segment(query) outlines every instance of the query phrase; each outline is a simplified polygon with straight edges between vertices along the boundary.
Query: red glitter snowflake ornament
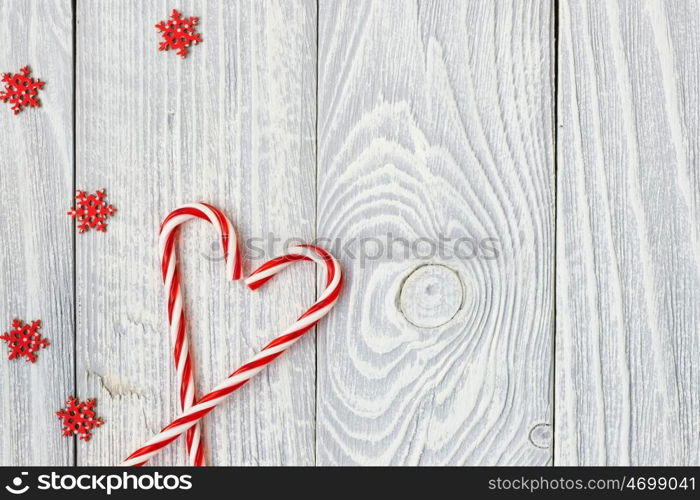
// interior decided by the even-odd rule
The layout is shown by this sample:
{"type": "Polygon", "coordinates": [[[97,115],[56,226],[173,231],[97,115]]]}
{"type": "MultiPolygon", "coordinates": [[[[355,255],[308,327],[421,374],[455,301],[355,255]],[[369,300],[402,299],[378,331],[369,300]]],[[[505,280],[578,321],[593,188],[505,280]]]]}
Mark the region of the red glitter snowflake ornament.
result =
{"type": "Polygon", "coordinates": [[[12,103],[12,110],[16,116],[22,111],[24,107],[36,107],[40,106],[40,102],[37,96],[39,89],[42,89],[45,82],[30,77],[31,71],[29,67],[25,65],[18,74],[4,73],[1,80],[5,83],[4,89],[0,93],[0,101],[12,103]]]}
{"type": "Polygon", "coordinates": [[[97,190],[95,194],[88,194],[84,191],[78,190],[76,194],[77,208],[73,208],[66,213],[70,216],[77,219],[79,232],[83,233],[92,228],[102,232],[106,232],[106,219],[114,215],[117,211],[112,205],[108,205],[105,200],[107,193],[103,190],[97,190]]]}
{"type": "Polygon", "coordinates": [[[18,319],[14,319],[12,323],[13,330],[4,333],[0,338],[9,344],[9,360],[21,357],[27,357],[26,361],[34,363],[37,358],[36,353],[37,351],[50,345],[49,341],[41,336],[38,331],[41,326],[41,320],[34,320],[30,325],[26,325],[18,319]]]}
{"type": "Polygon", "coordinates": [[[89,441],[92,435],[91,433],[92,429],[101,426],[104,422],[102,418],[97,417],[94,409],[97,401],[93,398],[83,402],[73,397],[69,397],[66,403],[66,408],[57,411],[56,414],[63,424],[63,436],[79,435],[80,439],[84,441],[89,441]]]}
{"type": "Polygon", "coordinates": [[[197,17],[183,18],[179,12],[174,9],[171,15],[171,19],[166,21],[162,21],[154,26],[162,33],[164,41],[160,43],[159,51],[162,51],[171,49],[176,50],[178,55],[185,59],[188,52],[188,47],[202,42],[201,35],[195,31],[199,18],[197,17]]]}

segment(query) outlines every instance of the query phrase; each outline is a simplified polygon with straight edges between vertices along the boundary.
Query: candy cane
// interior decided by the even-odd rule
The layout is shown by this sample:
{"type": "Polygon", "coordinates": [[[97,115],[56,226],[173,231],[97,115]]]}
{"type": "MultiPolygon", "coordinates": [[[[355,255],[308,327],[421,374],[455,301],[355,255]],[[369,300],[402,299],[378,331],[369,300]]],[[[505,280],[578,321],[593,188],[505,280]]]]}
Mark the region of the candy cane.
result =
{"type": "Polygon", "coordinates": [[[126,466],[138,466],[143,465],[160,450],[193,427],[229,395],[242,386],[285,351],[332,309],[340,294],[343,282],[340,265],[329,253],[318,247],[310,245],[302,245],[292,248],[290,252],[267,262],[251,274],[246,280],[247,286],[254,290],[260,287],[285,268],[298,261],[312,261],[325,266],[326,276],[326,288],[316,302],[277,338],[268,344],[257,354],[206,395],[202,396],[194,405],[188,408],[178,417],[132,454],[122,464],[126,466]]]}
{"type": "MultiPolygon", "coordinates": [[[[239,279],[241,275],[240,254],[234,228],[224,214],[215,207],[202,203],[184,205],[170,213],[162,223],[159,240],[159,248],[162,261],[162,275],[165,288],[168,292],[168,317],[180,393],[181,410],[185,411],[193,406],[196,398],[195,391],[194,372],[190,355],[188,338],[186,334],[186,325],[175,245],[180,225],[194,218],[206,220],[214,226],[221,237],[226,263],[226,277],[235,280],[239,279]]],[[[191,465],[200,466],[205,465],[201,431],[201,425],[198,424],[187,430],[186,440],[188,453],[191,465]]]]}

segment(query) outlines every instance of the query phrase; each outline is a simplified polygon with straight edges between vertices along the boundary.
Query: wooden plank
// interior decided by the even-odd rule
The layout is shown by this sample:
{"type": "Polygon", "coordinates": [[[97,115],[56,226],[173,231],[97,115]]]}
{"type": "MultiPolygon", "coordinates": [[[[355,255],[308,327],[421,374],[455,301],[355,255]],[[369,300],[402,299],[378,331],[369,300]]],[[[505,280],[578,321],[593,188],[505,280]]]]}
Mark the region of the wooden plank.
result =
{"type": "MultiPolygon", "coordinates": [[[[266,249],[271,238],[314,238],[314,162],[316,5],[311,1],[184,1],[177,6],[183,14],[199,16],[203,41],[183,60],[173,53],[159,52],[155,23],[169,15],[172,7],[161,1],[81,1],[78,5],[78,185],[90,189],[104,187],[119,211],[104,234],[81,234],[78,244],[78,374],[81,396],[98,396],[100,412],[108,421],[88,447],[79,447],[78,464],[116,464],[178,414],[177,394],[156,245],[159,224],[169,211],[188,201],[207,201],[223,209],[237,225],[241,236],[266,249]]],[[[253,294],[241,284],[223,281],[224,267],[213,230],[204,223],[192,223],[183,231],[184,286],[200,394],[213,387],[283,328],[314,296],[314,270],[293,268],[267,289],[253,294]]],[[[310,464],[314,463],[315,340],[308,337],[206,419],[206,442],[210,464],[310,464]]],[[[155,464],[186,464],[183,439],[154,459],[155,464]]],[[[261,253],[246,249],[257,265],[263,261],[261,253]]],[[[252,271],[253,263],[246,262],[244,272],[252,271]]]]}
{"type": "Polygon", "coordinates": [[[550,460],[550,388],[553,298],[552,291],[554,170],[553,165],[553,16],[551,2],[494,2],[485,0],[465,2],[319,2],[319,23],[318,234],[351,247],[342,255],[349,283],[340,304],[319,330],[318,381],[318,461],[322,464],[547,464],[550,460]],[[430,251],[428,242],[405,258],[400,237],[411,243],[449,239],[442,255],[430,251]],[[393,255],[372,259],[378,250],[367,239],[387,240],[394,238],[393,255]],[[472,258],[471,242],[468,237],[483,245],[472,258]],[[365,259],[357,254],[364,238],[365,259]],[[483,249],[494,246],[499,257],[483,249]]]}
{"type": "Polygon", "coordinates": [[[22,66],[30,65],[32,76],[47,82],[40,94],[41,108],[27,108],[18,115],[13,115],[8,104],[0,103],[0,191],[2,195],[0,230],[4,241],[0,255],[0,280],[3,299],[0,303],[0,333],[9,331],[13,317],[27,322],[42,319],[42,333],[52,345],[39,353],[35,365],[21,359],[10,361],[6,359],[6,344],[2,343],[0,370],[3,388],[0,392],[0,465],[73,465],[73,439],[62,438],[55,412],[74,389],[73,353],[73,269],[72,226],[66,214],[72,195],[73,171],[73,125],[72,112],[73,90],[72,23],[71,2],[60,0],[39,3],[20,0],[1,0],[0,7],[0,72],[17,73],[22,66]]]}
{"type": "Polygon", "coordinates": [[[696,368],[700,353],[700,207],[698,200],[700,193],[700,109],[697,85],[700,80],[700,4],[691,0],[671,2],[651,1],[590,2],[564,1],[560,3],[558,177],[557,328],[556,351],[556,464],[561,465],[687,465],[700,463],[700,374],[696,368]]]}

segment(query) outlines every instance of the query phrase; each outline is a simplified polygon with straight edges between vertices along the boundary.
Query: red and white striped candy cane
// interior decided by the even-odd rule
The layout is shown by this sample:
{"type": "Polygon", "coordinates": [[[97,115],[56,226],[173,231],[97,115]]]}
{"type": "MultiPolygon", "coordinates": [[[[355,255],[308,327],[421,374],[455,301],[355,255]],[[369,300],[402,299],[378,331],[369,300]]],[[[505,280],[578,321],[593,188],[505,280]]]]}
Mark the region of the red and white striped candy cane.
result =
{"type": "MultiPolygon", "coordinates": [[[[226,264],[226,278],[234,280],[241,278],[241,268],[240,253],[234,227],[222,212],[213,206],[203,203],[185,204],[171,212],[162,223],[160,231],[159,244],[162,266],[162,275],[165,288],[168,292],[168,318],[180,393],[181,410],[186,411],[195,404],[195,387],[194,374],[186,329],[186,321],[183,308],[182,289],[178,268],[175,245],[180,225],[194,218],[206,220],[214,226],[221,238],[226,264]]],[[[202,441],[201,425],[197,424],[187,430],[186,441],[190,464],[196,466],[206,466],[202,441]]]]}
{"type": "Polygon", "coordinates": [[[338,299],[343,283],[341,268],[335,258],[323,249],[312,245],[301,245],[293,248],[289,253],[271,260],[261,266],[246,279],[246,284],[254,290],[266,283],[275,275],[293,263],[299,261],[313,261],[325,267],[326,275],[326,288],[316,302],[277,338],[268,344],[257,354],[206,395],[202,396],[194,405],[188,408],[178,417],[132,454],[122,464],[126,466],[138,466],[143,465],[160,450],[197,424],[204,416],[210,412],[229,395],[242,386],[285,351],[332,309],[338,299]]]}

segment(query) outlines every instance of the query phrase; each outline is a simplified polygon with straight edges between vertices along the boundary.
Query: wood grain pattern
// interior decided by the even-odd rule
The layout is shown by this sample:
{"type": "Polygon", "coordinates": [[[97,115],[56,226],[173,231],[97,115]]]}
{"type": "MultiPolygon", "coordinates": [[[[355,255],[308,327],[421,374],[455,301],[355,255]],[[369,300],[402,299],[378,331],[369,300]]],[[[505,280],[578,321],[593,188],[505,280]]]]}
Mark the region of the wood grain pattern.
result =
{"type": "MultiPolygon", "coordinates": [[[[318,462],[324,464],[544,464],[551,460],[550,442],[530,438],[530,432],[550,423],[554,201],[553,128],[553,19],[550,1],[341,2],[319,2],[319,51],[318,198],[319,236],[340,241],[356,253],[341,255],[349,277],[345,296],[331,316],[318,327],[318,462]],[[418,328],[401,315],[399,304],[403,281],[420,265],[441,263],[459,275],[464,297],[460,311],[443,326],[418,328]],[[402,258],[402,243],[396,243],[393,256],[372,259],[377,243],[366,243],[365,260],[358,255],[361,239],[387,240],[387,236],[417,244],[417,250],[402,258]],[[496,238],[497,259],[480,252],[475,258],[462,238],[496,238]],[[456,255],[430,253],[430,243],[442,239],[456,255]]],[[[436,291],[427,283],[422,294],[427,297],[436,291]]]]}
{"type": "MultiPolygon", "coordinates": [[[[554,0],[502,1],[181,0],[78,0],[73,13],[70,0],[0,0],[0,73],[29,65],[46,84],[41,106],[15,116],[0,102],[0,229],[6,240],[0,247],[0,334],[14,318],[44,320],[43,334],[53,342],[34,365],[0,358],[0,426],[0,465],[113,465],[178,414],[177,391],[156,245],[159,224],[169,211],[187,201],[208,201],[225,210],[244,239],[245,273],[292,242],[317,240],[339,256],[347,273],[346,289],[335,311],[312,333],[205,420],[206,444],[211,465],[301,464],[700,465],[700,92],[700,6],[695,0],[559,0],[554,0]],[[104,188],[119,211],[104,234],[76,235],[66,212],[72,201],[74,181],[81,190],[104,188]],[[95,397],[106,423],[87,444],[62,437],[54,411],[75,391],[80,398],[95,397]],[[199,18],[204,41],[185,59],[159,51],[156,24],[175,8],[199,18]],[[73,80],[73,28],[77,57],[73,80]]],[[[181,247],[186,302],[200,393],[216,384],[296,317],[316,294],[314,268],[292,268],[259,293],[223,280],[224,262],[213,230],[202,222],[185,227],[181,247]]],[[[182,441],[155,458],[155,465],[186,464],[182,441]]]]}
{"type": "Polygon", "coordinates": [[[700,173],[698,155],[700,148],[700,5],[693,1],[643,1],[597,2],[561,1],[560,18],[559,74],[557,312],[556,369],[556,465],[698,465],[700,461],[700,338],[700,204],[700,173]]]}
{"type": "MultiPolygon", "coordinates": [[[[310,1],[184,1],[177,6],[183,14],[199,16],[203,41],[183,60],[173,53],[159,52],[155,23],[171,14],[169,2],[82,0],[78,6],[77,184],[89,189],[107,187],[110,200],[119,210],[105,234],[82,234],[78,242],[78,376],[81,395],[95,395],[107,423],[88,447],[78,447],[79,465],[116,464],[178,414],[176,388],[156,244],[159,224],[169,211],[187,201],[207,201],[227,212],[244,239],[259,238],[252,245],[265,250],[273,237],[313,239],[314,227],[316,4],[310,1]]],[[[215,385],[280,331],[314,296],[314,269],[299,267],[286,272],[267,289],[253,294],[240,283],[223,282],[224,266],[214,231],[204,223],[192,223],[183,230],[184,291],[200,392],[215,385]]],[[[207,445],[210,464],[314,464],[315,342],[311,335],[296,345],[281,363],[275,363],[205,420],[207,445]]],[[[155,464],[186,464],[182,440],[157,457],[155,464]]],[[[248,247],[243,251],[259,265],[262,253],[248,247]]],[[[253,264],[248,260],[243,271],[251,272],[253,264]]]]}
{"type": "Polygon", "coordinates": [[[73,337],[73,275],[72,226],[66,213],[71,201],[73,176],[72,93],[72,62],[71,1],[55,0],[39,3],[20,0],[1,0],[0,6],[0,73],[17,73],[22,66],[30,65],[33,77],[47,82],[40,95],[41,108],[27,108],[17,116],[13,115],[8,104],[0,103],[0,192],[2,196],[0,215],[0,233],[4,242],[0,247],[0,333],[9,330],[13,317],[28,321],[42,319],[42,332],[52,345],[41,351],[35,364],[27,363],[22,359],[8,361],[4,341],[0,347],[0,377],[3,381],[0,393],[0,465],[73,465],[73,440],[60,435],[61,426],[54,413],[74,390],[73,337]]]}

